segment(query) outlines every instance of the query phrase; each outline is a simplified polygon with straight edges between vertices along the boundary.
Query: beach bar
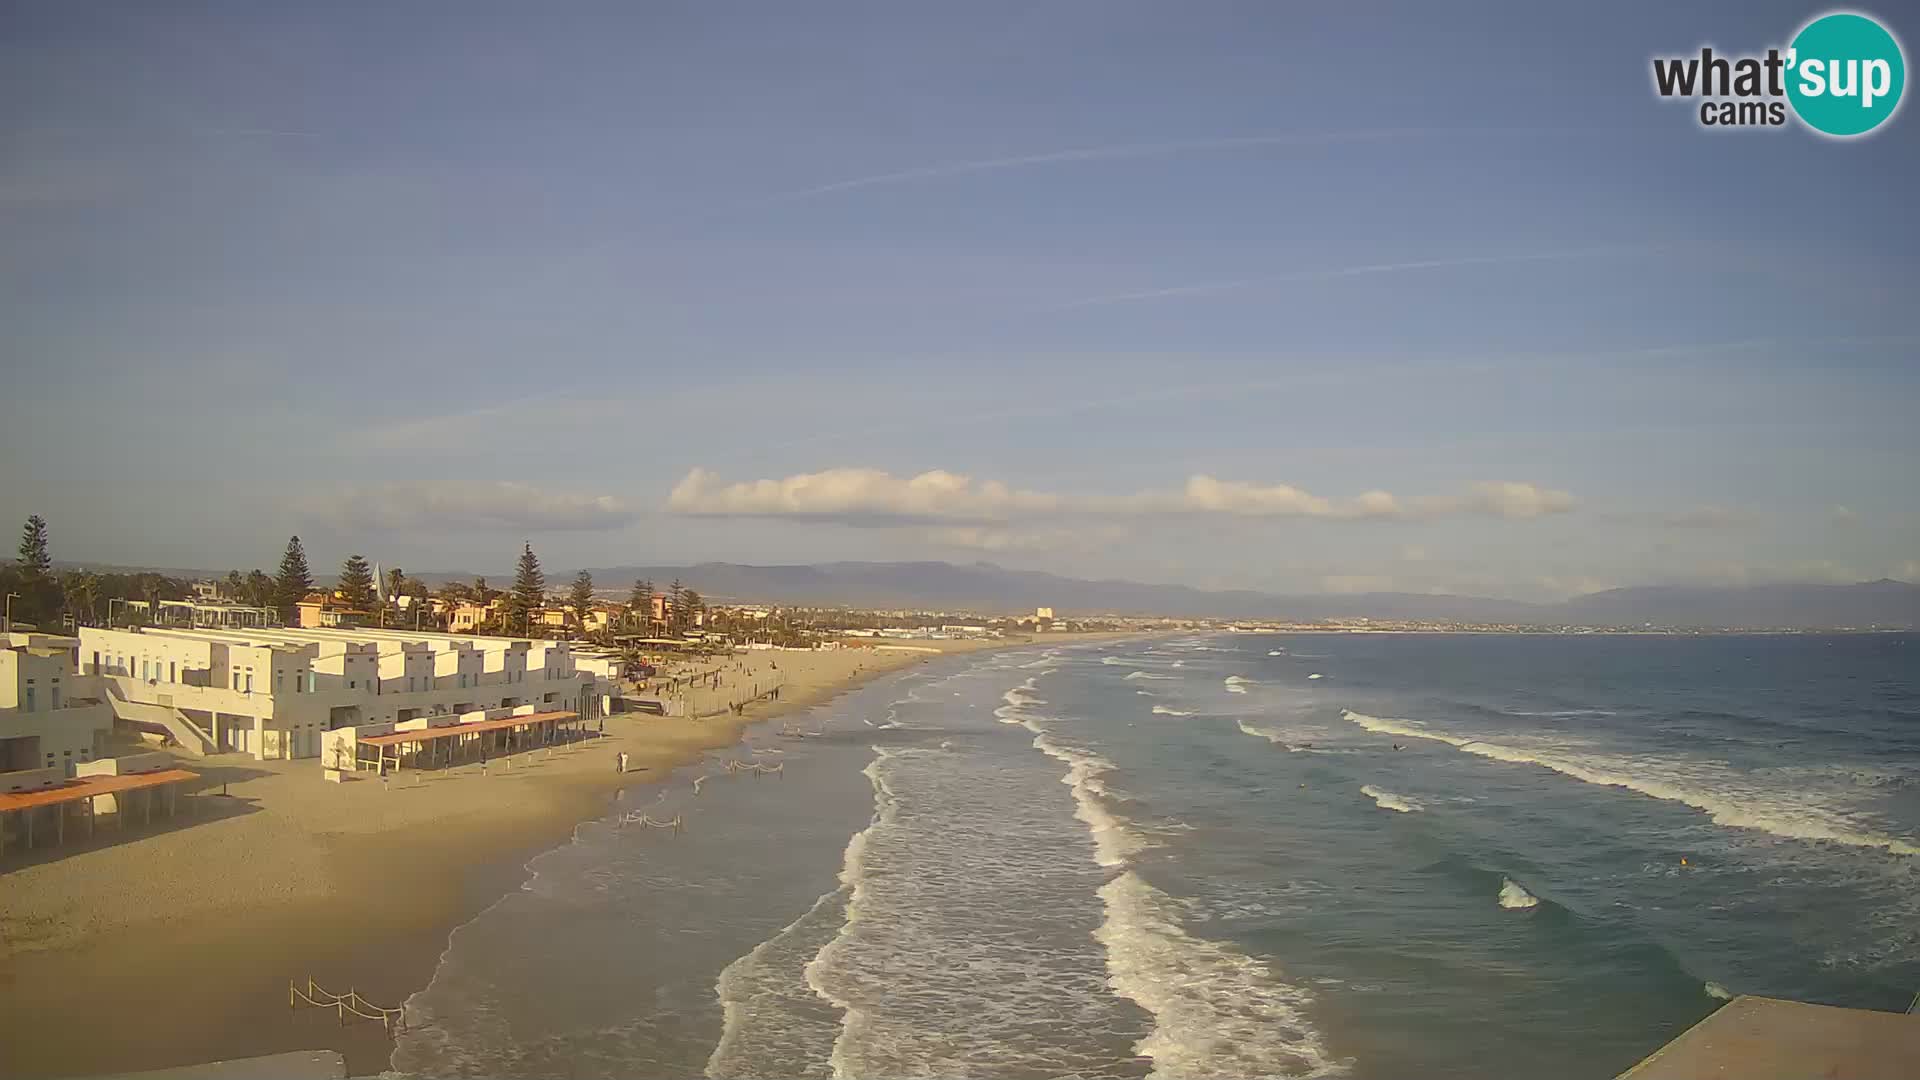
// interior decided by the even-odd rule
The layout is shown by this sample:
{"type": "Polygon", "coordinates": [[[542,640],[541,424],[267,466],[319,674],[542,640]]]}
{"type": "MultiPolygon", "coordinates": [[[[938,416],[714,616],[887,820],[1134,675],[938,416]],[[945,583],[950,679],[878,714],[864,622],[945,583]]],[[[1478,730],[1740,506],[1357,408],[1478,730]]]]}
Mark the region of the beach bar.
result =
{"type": "Polygon", "coordinates": [[[444,767],[464,761],[503,755],[573,740],[583,732],[585,723],[578,712],[551,711],[406,730],[356,739],[355,768],[371,768],[383,775],[391,768],[396,773],[409,763],[418,769],[444,767]]]}
{"type": "Polygon", "coordinates": [[[130,804],[138,806],[143,823],[151,820],[155,802],[164,795],[166,813],[170,816],[176,812],[179,783],[198,779],[198,773],[180,769],[167,769],[162,771],[121,775],[103,775],[86,777],[38,790],[0,794],[0,855],[6,851],[6,825],[10,815],[21,815],[11,820],[20,824],[25,847],[34,847],[35,821],[39,811],[52,807],[56,842],[64,842],[64,823],[75,803],[84,806],[87,833],[92,836],[96,808],[94,800],[108,795],[116,797],[118,818],[124,825],[130,804]],[[126,798],[138,792],[139,798],[126,798]]]}

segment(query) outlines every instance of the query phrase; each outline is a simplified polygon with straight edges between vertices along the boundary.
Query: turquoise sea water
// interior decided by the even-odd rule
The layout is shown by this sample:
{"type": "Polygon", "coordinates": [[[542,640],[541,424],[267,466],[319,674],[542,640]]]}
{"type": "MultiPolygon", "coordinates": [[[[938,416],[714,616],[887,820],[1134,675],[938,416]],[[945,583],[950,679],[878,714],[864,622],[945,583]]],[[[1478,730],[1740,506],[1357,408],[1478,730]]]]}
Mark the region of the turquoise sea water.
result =
{"type": "Polygon", "coordinates": [[[814,739],[754,733],[751,746],[625,794],[622,807],[687,821],[680,835],[598,821],[532,864],[529,884],[454,934],[434,983],[408,1003],[416,1026],[394,1053],[402,1073],[535,1076],[1611,1076],[1740,991],[1870,1007],[1904,1009],[1920,981],[1920,640],[1908,635],[1698,638],[1224,634],[950,658],[880,681],[808,715],[814,739]],[[727,771],[725,760],[785,763],[779,774],[727,771]]]}

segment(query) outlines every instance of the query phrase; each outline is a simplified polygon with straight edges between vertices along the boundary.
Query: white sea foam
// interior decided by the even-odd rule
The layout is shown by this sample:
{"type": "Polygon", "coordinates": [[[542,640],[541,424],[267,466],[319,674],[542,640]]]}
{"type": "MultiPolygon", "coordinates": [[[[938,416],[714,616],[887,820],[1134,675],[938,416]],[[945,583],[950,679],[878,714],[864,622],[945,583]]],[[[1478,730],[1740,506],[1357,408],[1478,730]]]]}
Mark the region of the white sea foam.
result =
{"type": "Polygon", "coordinates": [[[1499,906],[1506,909],[1522,910],[1534,908],[1539,904],[1539,899],[1510,878],[1503,878],[1498,898],[1499,906]]]}
{"type": "Polygon", "coordinates": [[[1220,941],[1197,938],[1183,928],[1174,900],[1128,870],[1100,889],[1107,916],[1094,935],[1106,948],[1111,987],[1150,1012],[1155,1029],[1135,1046],[1135,1052],[1152,1059],[1151,1080],[1177,1080],[1280,1075],[1321,1078],[1346,1072],[1349,1062],[1334,1060],[1305,1014],[1312,997],[1305,989],[1284,983],[1270,965],[1239,952],[1220,941]]]}
{"type": "Polygon", "coordinates": [[[1886,850],[1905,857],[1920,854],[1920,846],[1908,839],[1879,833],[1839,811],[1816,803],[1813,791],[1752,782],[1733,769],[1713,762],[1634,758],[1562,747],[1525,747],[1458,736],[1433,729],[1417,721],[1382,718],[1343,709],[1342,716],[1370,732],[1439,741],[1469,753],[1505,762],[1537,765],[1591,784],[1629,789],[1651,797],[1682,803],[1707,813],[1717,825],[1762,831],[1786,838],[1827,841],[1886,850]]]}
{"type": "Polygon", "coordinates": [[[1230,693],[1243,694],[1247,692],[1246,687],[1252,681],[1238,675],[1231,675],[1224,680],[1225,689],[1230,693]]]}
{"type": "Polygon", "coordinates": [[[1114,768],[1113,763],[1100,755],[1064,745],[1043,732],[1034,739],[1033,745],[1047,754],[1068,764],[1069,768],[1061,782],[1070,786],[1076,804],[1075,815],[1089,828],[1094,840],[1096,861],[1103,867],[1125,866],[1127,857],[1145,846],[1138,836],[1128,831],[1124,820],[1106,808],[1101,799],[1109,794],[1102,777],[1114,768]]]}
{"type": "Polygon", "coordinates": [[[1322,673],[1313,673],[1308,675],[1308,679],[1313,680],[1318,680],[1323,678],[1322,673]]]}
{"type": "Polygon", "coordinates": [[[1709,996],[1717,999],[1728,1000],[1734,995],[1724,986],[1714,981],[1706,981],[1703,986],[1703,991],[1709,996]]]}
{"type": "Polygon", "coordinates": [[[1152,673],[1144,671],[1136,670],[1124,677],[1129,680],[1156,680],[1165,681],[1178,680],[1179,676],[1152,673]]]}
{"type": "Polygon", "coordinates": [[[1162,715],[1166,715],[1180,717],[1185,717],[1194,715],[1193,711],[1189,710],[1181,710],[1157,705],[1152,708],[1152,713],[1162,715]]]}
{"type": "Polygon", "coordinates": [[[1365,785],[1360,790],[1383,809],[1404,813],[1418,812],[1424,809],[1423,805],[1413,798],[1381,789],[1372,785],[1365,785]]]}
{"type": "Polygon", "coordinates": [[[1034,692],[1039,676],[1034,676],[1019,685],[1009,689],[1001,696],[1004,704],[994,710],[994,715],[1000,722],[1008,724],[1024,724],[1031,718],[1024,711],[1027,707],[1046,704],[1045,700],[1037,696],[1034,692]]]}
{"type": "Polygon", "coordinates": [[[1270,651],[1267,655],[1270,657],[1275,657],[1285,655],[1285,649],[1277,649],[1270,651]]]}

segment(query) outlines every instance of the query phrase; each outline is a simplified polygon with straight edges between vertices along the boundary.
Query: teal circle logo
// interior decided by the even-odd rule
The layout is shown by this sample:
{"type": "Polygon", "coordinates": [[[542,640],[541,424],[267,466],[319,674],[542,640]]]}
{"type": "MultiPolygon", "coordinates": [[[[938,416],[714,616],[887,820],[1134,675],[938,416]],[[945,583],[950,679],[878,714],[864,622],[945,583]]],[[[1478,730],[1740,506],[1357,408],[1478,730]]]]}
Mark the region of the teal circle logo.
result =
{"type": "Polygon", "coordinates": [[[1810,127],[1829,136],[1850,137],[1869,133],[1890,118],[1898,108],[1904,88],[1905,65],[1902,50],[1893,35],[1874,19],[1848,11],[1825,15],[1807,24],[1792,41],[1788,57],[1787,95],[1797,116],[1810,127]]]}

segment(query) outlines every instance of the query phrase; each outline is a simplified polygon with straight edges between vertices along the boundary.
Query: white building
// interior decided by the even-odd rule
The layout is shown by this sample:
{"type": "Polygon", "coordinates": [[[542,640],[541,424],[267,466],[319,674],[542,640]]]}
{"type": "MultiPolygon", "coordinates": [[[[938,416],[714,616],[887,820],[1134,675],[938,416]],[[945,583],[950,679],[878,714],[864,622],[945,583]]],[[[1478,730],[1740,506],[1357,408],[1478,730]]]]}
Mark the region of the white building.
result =
{"type": "Polygon", "coordinates": [[[0,649],[0,792],[49,786],[73,777],[76,767],[101,755],[113,725],[113,713],[103,701],[99,681],[81,671],[78,659],[80,644],[77,638],[37,633],[11,633],[4,638],[5,647],[0,649]]]}
{"type": "Polygon", "coordinates": [[[319,756],[324,732],[338,728],[533,705],[545,711],[573,711],[588,719],[603,712],[594,674],[576,669],[566,642],[458,635],[399,629],[272,628],[198,629],[149,627],[140,629],[82,628],[77,659],[84,673],[97,676],[115,717],[148,731],[164,731],[190,753],[244,752],[262,760],[319,756]]]}

